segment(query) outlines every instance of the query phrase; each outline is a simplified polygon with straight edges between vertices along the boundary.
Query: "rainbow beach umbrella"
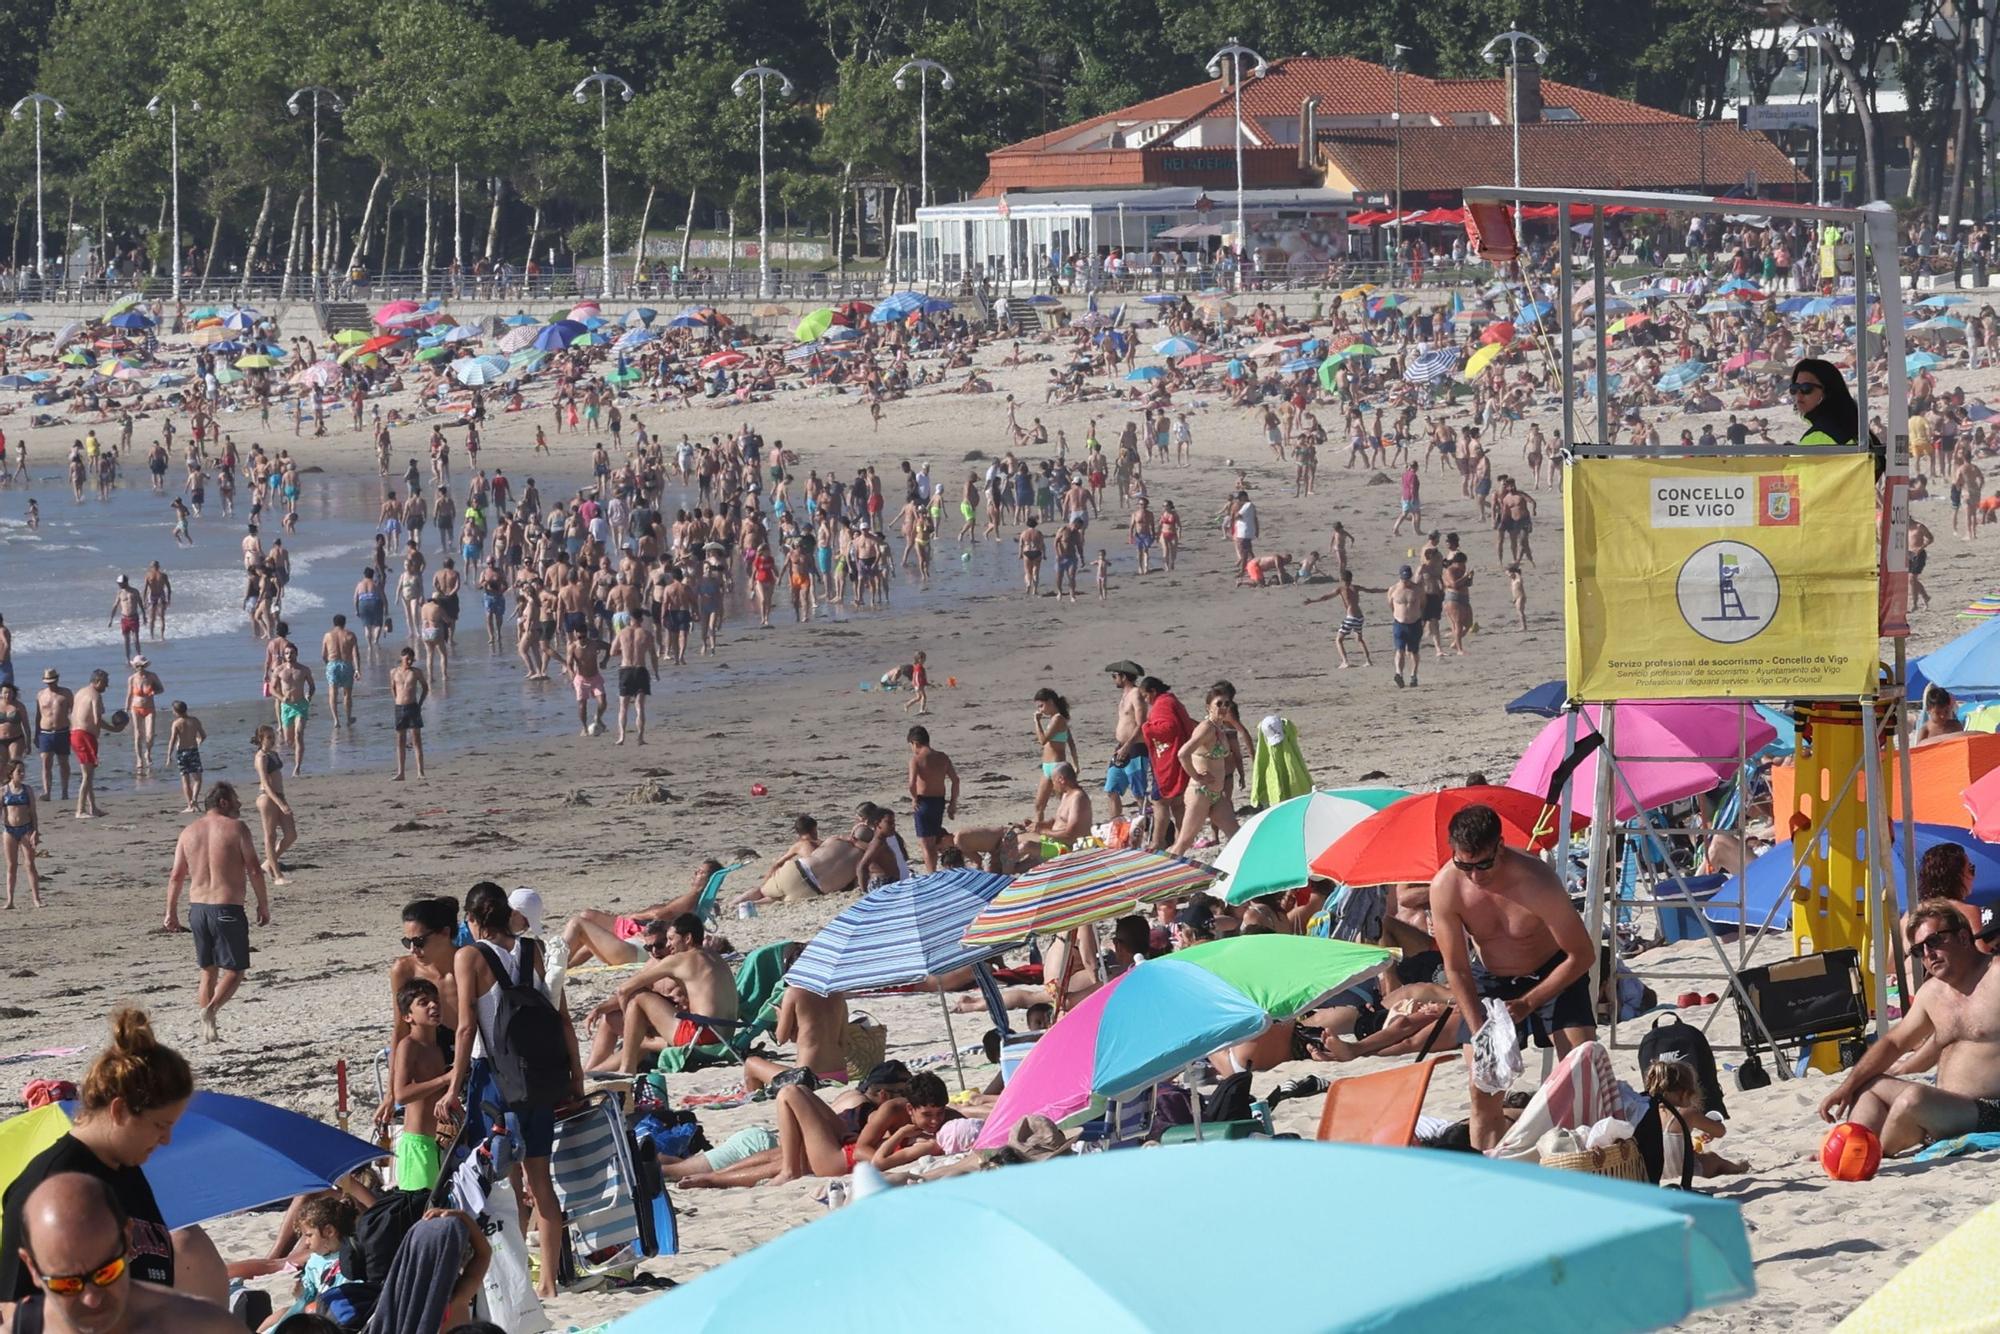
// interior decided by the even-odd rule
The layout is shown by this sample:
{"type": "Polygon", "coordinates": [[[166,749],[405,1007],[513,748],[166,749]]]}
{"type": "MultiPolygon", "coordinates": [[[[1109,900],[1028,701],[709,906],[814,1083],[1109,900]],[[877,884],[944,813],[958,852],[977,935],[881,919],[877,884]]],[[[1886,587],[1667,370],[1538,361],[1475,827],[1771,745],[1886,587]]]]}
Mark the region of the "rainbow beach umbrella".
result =
{"type": "Polygon", "coordinates": [[[1261,896],[1304,887],[1313,876],[1308,864],[1343,834],[1375,812],[1409,795],[1406,791],[1385,786],[1313,791],[1267,808],[1247,820],[1224,846],[1213,865],[1227,903],[1242,904],[1261,896]]]}
{"type": "MultiPolygon", "coordinates": [[[[379,1148],[346,1132],[285,1109],[251,1099],[202,1090],[195,1093],[175,1127],[171,1141],[155,1151],[142,1167],[169,1228],[189,1226],[309,1192],[327,1189],[349,1172],[384,1155],[379,1148]]],[[[61,1101],[0,1121],[0,1192],[18,1176],[30,1161],[69,1131],[79,1104],[61,1101]]]]}
{"type": "Polygon", "coordinates": [[[1274,1020],[1290,1017],[1376,970],[1394,956],[1385,949],[1317,937],[1261,935],[1210,941],[1137,966],[1085,998],[1042,1035],[1011,1079],[987,1119],[975,1147],[996,1148],[1004,1145],[1013,1126],[1027,1115],[1041,1115],[1060,1122],[1150,1087],[1208,1053],[1261,1032],[1274,1020]]]}
{"type": "Polygon", "coordinates": [[[964,944],[1003,946],[1033,933],[1052,933],[1103,920],[1145,903],[1186,897],[1208,886],[1215,876],[1213,868],[1183,857],[1143,850],[1098,848],[1075,851],[1054,858],[1018,876],[966,927],[964,944]]]}

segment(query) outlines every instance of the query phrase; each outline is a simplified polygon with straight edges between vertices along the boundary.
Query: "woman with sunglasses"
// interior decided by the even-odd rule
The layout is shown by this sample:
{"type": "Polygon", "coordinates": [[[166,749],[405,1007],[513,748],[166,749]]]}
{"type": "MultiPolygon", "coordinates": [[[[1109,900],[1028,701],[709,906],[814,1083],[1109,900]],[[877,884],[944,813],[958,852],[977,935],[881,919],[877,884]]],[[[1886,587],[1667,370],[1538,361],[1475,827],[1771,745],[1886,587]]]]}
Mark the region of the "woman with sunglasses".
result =
{"type": "Polygon", "coordinates": [[[82,1083],[75,1120],[69,1131],[30,1161],[7,1188],[0,1211],[0,1301],[18,1301],[34,1292],[37,1285],[20,1260],[26,1200],[46,1179],[67,1173],[81,1173],[104,1182],[130,1221],[128,1246],[122,1258],[133,1277],[221,1304],[227,1300],[227,1271],[211,1240],[197,1229],[169,1230],[142,1168],[155,1151],[167,1144],[195,1089],[187,1060],[158,1041],[144,1012],[124,1007],[111,1014],[112,1041],[94,1060],[82,1083]]]}
{"type": "MultiPolygon", "coordinates": [[[[388,990],[393,1024],[386,1048],[391,1053],[408,1033],[408,1025],[395,1001],[403,986],[419,980],[431,983],[438,991],[440,1016],[436,1037],[447,1064],[453,1059],[458,1019],[458,996],[454,966],[459,931],[457,899],[449,897],[432,897],[410,901],[403,909],[398,948],[401,952],[391,965],[388,990]]],[[[394,1118],[394,1099],[384,1079],[385,1091],[374,1117],[375,1139],[385,1144],[394,1118]]]]}
{"type": "MultiPolygon", "coordinates": [[[[1857,406],[1840,371],[1829,362],[1815,358],[1805,358],[1796,363],[1789,386],[1792,405],[1805,420],[1806,428],[1798,443],[1805,446],[1852,446],[1862,438],[1857,406]]],[[[1871,434],[1868,439],[1880,470],[1882,459],[1882,446],[1871,434]]]]}

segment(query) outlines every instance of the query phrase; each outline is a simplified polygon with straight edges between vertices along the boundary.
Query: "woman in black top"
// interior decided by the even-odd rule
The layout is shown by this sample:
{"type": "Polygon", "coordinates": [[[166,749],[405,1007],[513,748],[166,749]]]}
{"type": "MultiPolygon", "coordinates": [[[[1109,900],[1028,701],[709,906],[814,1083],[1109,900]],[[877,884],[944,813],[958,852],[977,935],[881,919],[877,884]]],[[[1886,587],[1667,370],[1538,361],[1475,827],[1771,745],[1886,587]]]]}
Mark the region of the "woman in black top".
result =
{"type": "Polygon", "coordinates": [[[17,1301],[35,1291],[32,1280],[19,1260],[22,1209],[30,1193],[48,1177],[67,1172],[83,1173],[105,1181],[130,1219],[129,1265],[133,1278],[166,1286],[178,1286],[189,1295],[224,1301],[227,1281],[223,1264],[210,1239],[196,1229],[169,1230],[142,1167],[154,1151],[167,1143],[195,1088],[190,1067],[179,1053],[158,1043],[144,1011],[124,1007],[111,1015],[112,1041],[95,1059],[82,1085],[76,1118],[71,1130],[34,1158],[7,1188],[0,1209],[0,1301],[17,1301]]]}

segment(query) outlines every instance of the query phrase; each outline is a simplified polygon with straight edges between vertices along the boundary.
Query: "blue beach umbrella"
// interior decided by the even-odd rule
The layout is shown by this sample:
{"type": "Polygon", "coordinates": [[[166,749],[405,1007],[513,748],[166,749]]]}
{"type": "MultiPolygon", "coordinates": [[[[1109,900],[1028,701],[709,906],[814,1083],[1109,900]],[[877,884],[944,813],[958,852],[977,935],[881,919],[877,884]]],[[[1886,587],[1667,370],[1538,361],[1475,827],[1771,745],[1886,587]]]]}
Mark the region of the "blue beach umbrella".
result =
{"type": "Polygon", "coordinates": [[[1943,360],[1932,353],[1920,351],[1906,355],[1906,374],[1914,375],[1925,369],[1941,364],[1943,360]]]}
{"type": "Polygon", "coordinates": [[[1799,313],[1806,316],[1820,316],[1831,313],[1841,308],[1843,303],[1836,298],[1820,296],[1812,298],[1800,309],[1799,313]]]}
{"type": "Polygon", "coordinates": [[[1814,302],[1815,298],[1804,296],[1795,296],[1782,299],[1777,303],[1776,308],[1781,314],[1797,314],[1802,312],[1814,302]]]}
{"type": "Polygon", "coordinates": [[[451,363],[450,372],[460,383],[473,386],[489,384],[497,380],[508,371],[511,363],[505,358],[490,355],[460,359],[451,363]]]}
{"type": "MultiPolygon", "coordinates": [[[[156,1150],[142,1168],[169,1228],[190,1226],[313,1191],[324,1190],[353,1169],[383,1156],[382,1150],[364,1140],[300,1114],[248,1098],[201,1090],[194,1093],[169,1142],[156,1150]]],[[[23,1165],[69,1130],[78,1104],[63,1102],[39,1108],[0,1123],[0,1191],[16,1176],[23,1165]]]]}
{"type": "Polygon", "coordinates": [[[821,995],[896,986],[976,963],[998,951],[993,946],[967,947],[961,942],[964,932],[981,910],[1011,881],[1011,877],[957,868],[911,878],[874,889],[829,922],[804,949],[786,976],[787,983],[821,995]]]}
{"type": "Polygon", "coordinates": [[[1544,683],[1525,692],[1504,706],[1504,711],[1510,714],[1530,714],[1547,718],[1553,718],[1560,715],[1568,699],[1567,681],[1558,679],[1544,683]]]}
{"type": "Polygon", "coordinates": [[[1281,373],[1293,373],[1316,370],[1320,363],[1316,357],[1306,356],[1291,360],[1281,365],[1280,369],[1281,373]]]}
{"type": "Polygon", "coordinates": [[[1124,377],[1127,381],[1153,381],[1165,378],[1166,372],[1163,368],[1156,366],[1142,366],[1129,371],[1124,377]]]}
{"type": "Polygon", "coordinates": [[[1167,293],[1152,293],[1140,297],[1141,303],[1151,305],[1169,305],[1178,303],[1182,298],[1177,294],[1167,293]]]}
{"type": "Polygon", "coordinates": [[[1199,345],[1192,340],[1183,336],[1173,336],[1154,344],[1153,351],[1160,356],[1169,358],[1193,355],[1199,350],[1199,345]]]}
{"type": "Polygon", "coordinates": [[[1536,301],[1524,305],[1517,316],[1515,322],[1517,326],[1523,323],[1539,322],[1548,316],[1554,309],[1552,303],[1545,301],[1536,301]]]}
{"type": "Polygon", "coordinates": [[[537,319],[522,312],[517,312],[516,314],[506,317],[503,323],[509,327],[519,327],[532,326],[540,323],[537,319]]]}
{"type": "Polygon", "coordinates": [[[1920,301],[1914,304],[1923,307],[1945,307],[1969,304],[1969,298],[1954,294],[1937,294],[1920,301]]]}
{"type": "MultiPolygon", "coordinates": [[[[1772,929],[1781,930],[1788,926],[1793,893],[1792,867],[1799,850],[1789,838],[1776,843],[1752,861],[1743,873],[1731,877],[1715,895],[1716,900],[1743,899],[1743,906],[1715,904],[1707,908],[1704,914],[1715,924],[1758,926],[1769,913],[1772,929]]],[[[1968,829],[1918,822],[1913,829],[1916,856],[1920,859],[1930,848],[1948,843],[1964,848],[1975,875],[1968,901],[1981,906],[2000,902],[2000,846],[1979,841],[1968,829]]],[[[1892,822],[1890,843],[1892,867],[1899,909],[1907,906],[1908,869],[1903,860],[1902,821],[1892,822]]],[[[1809,877],[1809,870],[1801,870],[1802,881],[1809,877]]],[[[1807,893],[1815,892],[1810,884],[1806,884],[1807,893]]]]}
{"type": "Polygon", "coordinates": [[[1662,392],[1678,392],[1690,386],[1709,370],[1708,364],[1697,361],[1689,361],[1678,364],[1664,373],[1656,383],[1656,389],[1662,392]]]}
{"type": "Polygon", "coordinates": [[[1021,1323],[1025,1276],[1032,1275],[1035,1309],[1062,1312],[1050,1327],[1110,1334],[1200,1334],[1253,1327],[1263,1334],[1394,1329],[1398,1334],[1458,1334],[1475,1311],[1479,1326],[1501,1330],[1558,1329],[1620,1334],[1675,1325],[1696,1311],[1755,1295],[1754,1269],[1740,1206],[1733,1201],[1469,1155],[1356,1145],[1257,1140],[1074,1156],[887,1191],[788,1232],[662,1296],[613,1324],[611,1334],[727,1334],[768,1328],[771,1311],[820,1311],[828,1329],[861,1330],[892,1288],[899,1310],[951,1310],[954,1323],[969,1330],[1001,1330],[1021,1323]],[[1367,1216],[1334,1223],[1342,1250],[1339,1283],[1276,1282],[1262,1285],[1251,1309],[1235,1284],[1161,1281],[1159,1239],[1171,1220],[1196,1220],[1204,1234],[1254,1246],[1273,1273],[1303,1273],[1324,1262],[1325,1229],[1292,1225],[1307,1201],[1367,1201],[1367,1216]],[[1478,1240],[1476,1259],[1446,1265],[1411,1238],[1437,1237],[1442,1200],[1455,1227],[1478,1240]],[[1093,1201],[1088,1209],[1051,1209],[1051,1199],[1093,1201]]]}
{"type": "Polygon", "coordinates": [[[627,311],[624,322],[628,327],[639,326],[650,326],[658,315],[658,311],[649,307],[635,307],[627,311]]]}
{"type": "Polygon", "coordinates": [[[144,330],[154,326],[155,321],[145,314],[136,310],[126,310],[112,317],[107,323],[112,327],[124,330],[144,330]]]}
{"type": "Polygon", "coordinates": [[[555,351],[571,346],[577,338],[587,332],[580,323],[568,320],[558,320],[546,326],[538,333],[531,346],[544,351],[555,351]]]}

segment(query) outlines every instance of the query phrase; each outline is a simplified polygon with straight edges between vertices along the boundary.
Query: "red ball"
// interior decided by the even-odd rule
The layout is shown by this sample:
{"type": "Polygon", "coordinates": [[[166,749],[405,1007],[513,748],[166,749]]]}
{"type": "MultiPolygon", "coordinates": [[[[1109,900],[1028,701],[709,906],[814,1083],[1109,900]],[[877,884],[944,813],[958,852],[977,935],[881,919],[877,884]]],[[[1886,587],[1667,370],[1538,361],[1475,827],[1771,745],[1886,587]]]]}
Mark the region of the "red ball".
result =
{"type": "Polygon", "coordinates": [[[1849,1121],[1835,1125],[1824,1139],[1820,1153],[1821,1162],[1829,1177],[1842,1181],[1864,1181],[1872,1179],[1878,1171],[1882,1157],[1881,1143],[1876,1133],[1864,1125],[1849,1121]]]}

